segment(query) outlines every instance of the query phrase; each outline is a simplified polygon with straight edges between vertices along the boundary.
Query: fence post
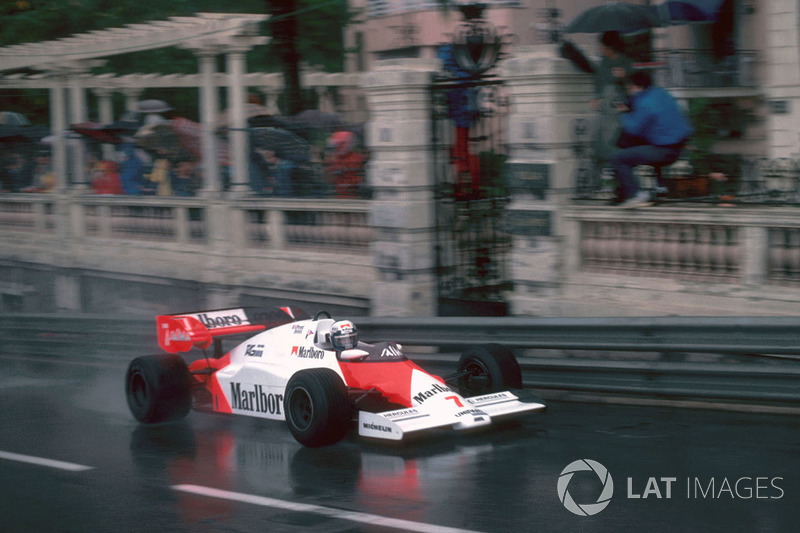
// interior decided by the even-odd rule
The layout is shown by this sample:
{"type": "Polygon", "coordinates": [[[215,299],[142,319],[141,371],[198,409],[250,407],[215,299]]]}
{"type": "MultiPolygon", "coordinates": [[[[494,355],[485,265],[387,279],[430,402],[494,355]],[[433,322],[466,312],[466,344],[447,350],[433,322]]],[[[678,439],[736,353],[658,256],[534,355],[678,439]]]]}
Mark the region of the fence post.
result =
{"type": "Polygon", "coordinates": [[[209,310],[238,305],[238,292],[236,286],[239,280],[239,259],[243,244],[239,239],[246,239],[247,227],[243,210],[234,203],[217,198],[207,198],[206,203],[206,220],[208,236],[207,250],[203,262],[206,306],[209,310]]]}
{"type": "Polygon", "coordinates": [[[747,226],[742,228],[742,244],[740,249],[743,250],[744,255],[742,263],[742,280],[745,285],[761,285],[767,280],[768,274],[769,232],[768,227],[758,226],[747,226]]]}
{"type": "Polygon", "coordinates": [[[286,248],[287,241],[286,234],[286,214],[283,210],[271,209],[267,214],[267,223],[270,247],[274,249],[281,250],[286,248]]]}
{"type": "Polygon", "coordinates": [[[562,211],[572,197],[579,165],[574,150],[576,135],[589,136],[591,130],[590,111],[591,77],[582,73],[569,61],[560,56],[557,45],[541,45],[534,47],[520,47],[503,65],[502,72],[511,101],[508,126],[509,154],[505,169],[512,197],[506,213],[506,228],[514,236],[510,264],[514,291],[509,299],[511,315],[558,314],[557,296],[565,275],[564,265],[574,268],[575,257],[569,258],[564,247],[566,243],[562,211]]]}
{"type": "Polygon", "coordinates": [[[371,116],[367,129],[367,142],[371,155],[367,179],[375,194],[371,203],[371,222],[378,232],[372,247],[372,259],[380,279],[374,282],[371,295],[371,315],[376,316],[436,316],[438,299],[435,269],[435,250],[434,181],[431,154],[431,100],[430,87],[434,73],[440,69],[439,60],[394,60],[381,62],[363,78],[362,85],[366,93],[371,116]]]}

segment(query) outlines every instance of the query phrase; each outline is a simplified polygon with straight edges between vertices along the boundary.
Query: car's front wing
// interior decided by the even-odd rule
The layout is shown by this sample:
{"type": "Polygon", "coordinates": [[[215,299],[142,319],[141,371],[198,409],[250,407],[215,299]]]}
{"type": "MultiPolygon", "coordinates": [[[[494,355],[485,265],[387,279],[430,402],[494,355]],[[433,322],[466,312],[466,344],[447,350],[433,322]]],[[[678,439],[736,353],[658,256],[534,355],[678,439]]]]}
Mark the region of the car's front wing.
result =
{"type": "Polygon", "coordinates": [[[358,432],[360,436],[391,440],[401,440],[410,434],[421,431],[447,427],[458,430],[471,429],[491,424],[494,419],[515,417],[527,413],[545,411],[547,406],[538,399],[521,401],[520,397],[507,391],[462,399],[467,403],[454,405],[452,409],[443,410],[440,405],[437,409],[427,409],[423,407],[415,407],[377,413],[359,411],[358,432]]]}

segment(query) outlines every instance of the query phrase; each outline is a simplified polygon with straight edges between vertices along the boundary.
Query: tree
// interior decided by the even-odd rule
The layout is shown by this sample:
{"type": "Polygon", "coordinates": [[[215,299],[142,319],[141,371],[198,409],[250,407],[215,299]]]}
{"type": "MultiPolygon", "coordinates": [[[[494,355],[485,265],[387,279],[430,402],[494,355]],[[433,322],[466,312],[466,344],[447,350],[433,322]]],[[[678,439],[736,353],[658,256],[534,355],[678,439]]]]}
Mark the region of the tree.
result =
{"type": "Polygon", "coordinates": [[[269,23],[272,39],[268,49],[268,57],[279,57],[286,86],[287,105],[289,114],[294,114],[302,110],[303,106],[299,76],[300,64],[303,60],[310,65],[322,67],[325,71],[341,71],[343,67],[344,48],[342,30],[351,19],[346,0],[266,0],[267,12],[271,17],[269,23]]]}
{"type": "Polygon", "coordinates": [[[281,59],[283,66],[284,82],[287,99],[288,115],[294,115],[302,111],[302,98],[299,77],[299,67],[300,57],[297,47],[298,32],[297,15],[298,0],[267,0],[272,33],[272,48],[281,59]]]}
{"type": "MultiPolygon", "coordinates": [[[[252,71],[283,71],[286,76],[287,95],[290,111],[295,112],[302,108],[298,74],[301,61],[331,71],[342,70],[344,50],[341,30],[349,19],[346,0],[244,0],[233,2],[218,0],[18,0],[0,3],[0,46],[57,39],[94,30],[111,28],[154,20],[162,20],[172,16],[190,16],[199,12],[268,13],[275,22],[265,24],[264,31],[272,36],[272,43],[254,49],[248,56],[248,69],[252,71]]],[[[117,55],[108,58],[107,64],[95,72],[134,73],[197,73],[197,60],[190,52],[174,47],[152,51],[117,55]]],[[[46,121],[46,98],[40,95],[36,103],[30,103],[35,109],[33,113],[46,121]]],[[[4,96],[3,107],[12,103],[4,96]]],[[[26,107],[15,98],[13,105],[26,107]]]]}

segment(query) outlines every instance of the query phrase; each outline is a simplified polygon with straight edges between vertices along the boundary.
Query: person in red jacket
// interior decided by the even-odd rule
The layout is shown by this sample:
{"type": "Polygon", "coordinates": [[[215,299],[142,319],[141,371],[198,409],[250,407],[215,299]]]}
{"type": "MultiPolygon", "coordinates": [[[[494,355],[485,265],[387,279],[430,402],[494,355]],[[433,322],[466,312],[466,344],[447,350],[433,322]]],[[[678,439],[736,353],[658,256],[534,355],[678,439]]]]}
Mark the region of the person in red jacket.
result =
{"type": "Polygon", "coordinates": [[[362,188],[364,176],[364,166],[367,158],[356,149],[356,137],[353,132],[345,131],[339,131],[332,134],[328,140],[325,156],[325,174],[328,181],[333,182],[335,196],[341,198],[358,198],[362,196],[362,188]]]}
{"type": "Polygon", "coordinates": [[[93,190],[95,194],[112,194],[116,195],[123,194],[122,185],[116,162],[104,160],[96,162],[92,170],[92,178],[91,182],[93,190]]]}

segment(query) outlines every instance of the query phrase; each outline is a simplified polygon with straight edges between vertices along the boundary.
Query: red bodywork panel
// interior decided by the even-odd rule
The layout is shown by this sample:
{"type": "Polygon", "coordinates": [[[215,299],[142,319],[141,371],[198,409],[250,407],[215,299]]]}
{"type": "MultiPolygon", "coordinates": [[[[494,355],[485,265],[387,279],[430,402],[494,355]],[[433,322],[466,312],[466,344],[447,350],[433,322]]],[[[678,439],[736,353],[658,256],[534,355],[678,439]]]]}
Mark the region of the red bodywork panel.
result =
{"type": "MultiPolygon", "coordinates": [[[[412,371],[417,370],[431,376],[410,360],[392,362],[340,362],[339,364],[345,378],[345,382],[348,387],[370,390],[374,388],[381,392],[389,401],[408,407],[412,407],[411,390],[412,371]]],[[[444,380],[437,376],[433,376],[444,384],[444,380]]]]}
{"type": "Polygon", "coordinates": [[[201,349],[206,349],[212,344],[213,337],[246,333],[253,333],[265,330],[266,326],[257,324],[253,325],[242,325],[232,326],[210,330],[196,318],[187,316],[169,316],[159,315],[157,319],[158,340],[160,347],[169,353],[178,353],[190,351],[194,347],[201,349]]]}
{"type": "Polygon", "coordinates": [[[216,375],[216,372],[226,367],[230,364],[230,353],[229,353],[220,358],[204,359],[198,359],[189,365],[189,369],[192,375],[195,385],[206,389],[211,395],[211,409],[218,412],[229,413],[233,412],[222,390],[216,375]]]}
{"type": "Polygon", "coordinates": [[[305,312],[299,309],[288,307],[266,309],[238,308],[223,310],[157,316],[157,333],[159,345],[168,353],[177,353],[189,351],[194,347],[205,349],[209,347],[215,337],[248,333],[254,333],[296,321],[309,318],[305,312]]]}

